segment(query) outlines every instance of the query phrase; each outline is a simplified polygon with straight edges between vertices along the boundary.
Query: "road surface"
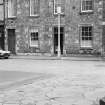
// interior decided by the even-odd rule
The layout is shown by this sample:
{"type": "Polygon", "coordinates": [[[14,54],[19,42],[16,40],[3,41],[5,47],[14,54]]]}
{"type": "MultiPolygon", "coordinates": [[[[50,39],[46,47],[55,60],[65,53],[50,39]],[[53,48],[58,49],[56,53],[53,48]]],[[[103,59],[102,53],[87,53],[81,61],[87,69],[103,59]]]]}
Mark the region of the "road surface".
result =
{"type": "Polygon", "coordinates": [[[18,105],[21,100],[22,104],[43,105],[76,105],[97,105],[100,98],[105,96],[105,62],[103,61],[86,61],[58,60],[41,60],[21,59],[9,59],[7,60],[0,60],[0,74],[1,72],[0,77],[1,85],[2,83],[15,82],[15,87],[11,88],[6,85],[5,89],[1,91],[0,97],[1,103],[3,102],[6,104],[13,105],[14,103],[18,105]],[[25,77],[25,81],[23,81],[20,86],[20,82],[16,82],[23,80],[25,77]],[[32,77],[31,79],[29,78],[32,77]]]}

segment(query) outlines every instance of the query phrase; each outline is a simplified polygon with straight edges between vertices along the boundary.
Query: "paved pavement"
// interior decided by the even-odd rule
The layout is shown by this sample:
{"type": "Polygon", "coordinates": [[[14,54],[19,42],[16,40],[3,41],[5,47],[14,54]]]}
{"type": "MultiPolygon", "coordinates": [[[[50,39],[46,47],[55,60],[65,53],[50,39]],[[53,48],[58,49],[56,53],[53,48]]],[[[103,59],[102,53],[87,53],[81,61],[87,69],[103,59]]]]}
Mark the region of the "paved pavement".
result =
{"type": "Polygon", "coordinates": [[[85,61],[94,61],[105,60],[104,57],[99,56],[87,55],[75,55],[61,56],[60,58],[56,56],[52,56],[48,55],[50,56],[46,55],[38,55],[40,56],[34,55],[14,55],[9,58],[14,59],[25,59],[38,60],[67,60],[78,61],[82,61],[80,60],[85,61]]]}
{"type": "MultiPolygon", "coordinates": [[[[7,81],[3,75],[2,77],[2,81],[6,83],[8,81],[15,83],[15,86],[11,85],[6,85],[5,89],[0,91],[0,101],[2,105],[15,105],[13,104],[22,105],[50,105],[98,105],[99,103],[99,99],[104,96],[105,96],[105,63],[102,59],[96,60],[85,60],[85,56],[82,60],[72,58],[73,60],[70,59],[60,60],[53,59],[55,60],[48,59],[44,60],[38,59],[37,61],[34,57],[34,59],[31,59],[32,55],[31,57],[27,59],[19,58],[11,58],[6,60],[4,59],[0,60],[0,72],[11,72],[8,76],[7,74],[7,81]],[[16,77],[18,78],[13,77],[13,78],[11,77],[11,73],[14,73],[15,76],[18,73],[22,75],[18,76],[16,77]],[[28,73],[30,73],[30,76],[27,77],[28,73]],[[17,81],[21,79],[21,83],[17,81]],[[17,80],[13,82],[14,78],[16,79],[17,80]],[[30,78],[31,74],[32,74],[32,78],[30,78]],[[24,77],[26,81],[23,81],[24,77]],[[25,73],[25,77],[23,74],[25,73]],[[22,78],[23,75],[23,79],[22,78]]],[[[94,59],[99,59],[97,58],[96,58],[94,59]]]]}

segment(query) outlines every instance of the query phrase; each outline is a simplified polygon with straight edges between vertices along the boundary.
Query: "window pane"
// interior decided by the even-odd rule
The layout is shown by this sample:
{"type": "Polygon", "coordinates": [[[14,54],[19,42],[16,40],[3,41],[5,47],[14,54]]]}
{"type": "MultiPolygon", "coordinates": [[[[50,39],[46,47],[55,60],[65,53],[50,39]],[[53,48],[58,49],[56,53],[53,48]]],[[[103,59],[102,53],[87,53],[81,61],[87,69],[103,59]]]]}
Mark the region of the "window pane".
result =
{"type": "Polygon", "coordinates": [[[82,4],[82,10],[85,10],[85,1],[83,1],[82,4]]]}
{"type": "Polygon", "coordinates": [[[31,40],[35,40],[33,41],[38,40],[38,32],[33,32],[35,33],[31,33],[31,40]]]}
{"type": "Polygon", "coordinates": [[[83,26],[82,29],[82,33],[81,31],[82,35],[82,40],[90,40],[91,38],[89,37],[92,37],[92,27],[91,26],[87,27],[88,26],[83,26]]]}
{"type": "Polygon", "coordinates": [[[8,0],[8,17],[11,17],[16,16],[16,0],[8,0]]]}
{"type": "Polygon", "coordinates": [[[85,40],[85,37],[82,37],[82,40],[85,40]]]}
{"type": "Polygon", "coordinates": [[[38,32],[36,32],[36,35],[35,40],[38,40],[38,32]]]}
{"type": "Polygon", "coordinates": [[[0,5],[0,20],[3,20],[4,16],[3,5],[0,5]]]}
{"type": "Polygon", "coordinates": [[[34,5],[35,9],[34,7],[35,13],[35,14],[39,14],[39,0],[35,0],[35,5],[34,3],[35,7],[34,5]]]}
{"type": "Polygon", "coordinates": [[[81,43],[81,47],[85,48],[89,48],[92,47],[92,41],[88,40],[89,41],[82,41],[81,43]]]}
{"type": "Polygon", "coordinates": [[[89,40],[92,40],[92,37],[89,37],[89,40]]]}
{"type": "Polygon", "coordinates": [[[56,27],[54,27],[54,33],[58,33],[58,28],[56,27]]]}
{"type": "Polygon", "coordinates": [[[61,0],[61,10],[63,14],[65,11],[65,0],[61,0]]]}
{"type": "Polygon", "coordinates": [[[84,11],[89,10],[93,10],[93,0],[82,0],[82,10],[84,11]]]}
{"type": "Polygon", "coordinates": [[[89,32],[89,36],[92,36],[92,32],[89,32]]]}
{"type": "Polygon", "coordinates": [[[85,27],[82,27],[82,32],[86,31],[85,30],[85,27]]]}
{"type": "Polygon", "coordinates": [[[88,48],[92,47],[92,37],[93,39],[92,34],[92,26],[82,26],[82,29],[80,26],[81,32],[80,40],[81,38],[80,42],[81,41],[80,43],[81,47],[88,48]]]}
{"type": "Polygon", "coordinates": [[[35,29],[32,29],[31,32],[30,38],[31,36],[30,41],[30,46],[34,47],[38,47],[38,31],[37,33],[35,29]]]}
{"type": "Polygon", "coordinates": [[[65,0],[54,0],[54,13],[57,13],[57,7],[60,6],[61,6],[61,13],[63,14],[65,11],[65,0]]]}
{"type": "Polygon", "coordinates": [[[88,32],[85,32],[85,36],[88,37],[88,32]]]}
{"type": "Polygon", "coordinates": [[[90,25],[89,29],[89,32],[92,32],[92,27],[90,25]]]}
{"type": "Polygon", "coordinates": [[[88,28],[90,27],[85,27],[85,32],[88,32],[88,28]]]}
{"type": "Polygon", "coordinates": [[[34,13],[34,0],[31,0],[30,2],[30,6],[31,12],[30,10],[32,16],[34,13]]]}
{"type": "Polygon", "coordinates": [[[40,4],[40,0],[30,0],[30,15],[38,15],[39,13],[39,11],[40,7],[39,9],[40,4]]]}
{"type": "Polygon", "coordinates": [[[83,30],[82,35],[82,37],[85,36],[85,32],[83,30]]]}

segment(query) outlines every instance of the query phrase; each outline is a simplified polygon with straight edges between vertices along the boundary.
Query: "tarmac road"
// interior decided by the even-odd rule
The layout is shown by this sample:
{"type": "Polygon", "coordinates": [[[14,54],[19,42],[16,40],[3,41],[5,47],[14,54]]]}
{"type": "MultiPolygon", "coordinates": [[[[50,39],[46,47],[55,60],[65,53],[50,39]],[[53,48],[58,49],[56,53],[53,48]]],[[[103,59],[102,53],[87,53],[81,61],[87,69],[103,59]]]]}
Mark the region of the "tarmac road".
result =
{"type": "MultiPolygon", "coordinates": [[[[5,74],[1,74],[0,80],[3,84],[9,81],[14,81],[14,83],[21,78],[21,80],[25,78],[26,79],[27,77],[27,80],[22,82],[21,85],[17,84],[15,88],[8,89],[3,92],[2,90],[0,95],[3,94],[7,96],[3,98],[0,98],[0,100],[6,100],[6,102],[15,102],[13,101],[20,102],[16,100],[18,100],[18,96],[17,91],[21,91],[24,93],[23,97],[24,95],[23,103],[26,104],[39,105],[70,105],[74,104],[75,105],[97,105],[98,101],[101,97],[105,96],[105,62],[100,60],[101,61],[82,61],[60,60],[40,60],[22,59],[10,59],[6,60],[0,60],[0,72],[4,73],[5,74]],[[32,76],[35,75],[35,78],[31,79],[31,84],[30,81],[30,76],[32,76]],[[11,77],[11,75],[15,75],[14,76],[11,77]],[[24,85],[25,81],[27,83],[24,85]],[[7,76],[7,78],[3,77],[7,76]],[[15,77],[17,74],[16,78],[15,77]]],[[[10,104],[8,105],[12,105],[14,104],[10,104]]]]}
{"type": "Polygon", "coordinates": [[[0,71],[0,84],[5,83],[11,81],[17,81],[19,78],[21,80],[23,78],[28,78],[36,75],[33,73],[28,72],[14,71],[0,71]]]}

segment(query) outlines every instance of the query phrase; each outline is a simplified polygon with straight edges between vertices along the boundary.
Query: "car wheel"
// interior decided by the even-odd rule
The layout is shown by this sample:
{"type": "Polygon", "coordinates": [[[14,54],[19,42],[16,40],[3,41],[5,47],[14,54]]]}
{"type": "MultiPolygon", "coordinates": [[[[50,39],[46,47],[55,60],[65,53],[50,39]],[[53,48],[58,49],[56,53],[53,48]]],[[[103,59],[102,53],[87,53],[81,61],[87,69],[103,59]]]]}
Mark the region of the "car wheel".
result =
{"type": "Polygon", "coordinates": [[[5,57],[3,58],[8,59],[10,57],[5,57]]]}

